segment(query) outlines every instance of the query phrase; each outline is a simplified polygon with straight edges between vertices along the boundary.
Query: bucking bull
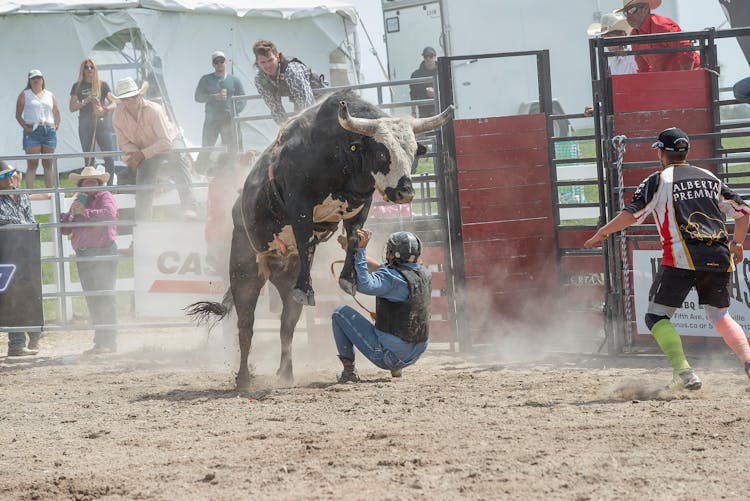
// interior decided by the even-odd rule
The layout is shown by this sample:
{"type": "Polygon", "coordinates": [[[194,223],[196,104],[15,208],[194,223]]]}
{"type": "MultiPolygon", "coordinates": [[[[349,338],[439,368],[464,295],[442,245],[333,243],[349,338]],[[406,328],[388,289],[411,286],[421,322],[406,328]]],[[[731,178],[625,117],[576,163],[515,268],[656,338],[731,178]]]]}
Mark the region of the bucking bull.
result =
{"type": "Polygon", "coordinates": [[[386,201],[402,204],[410,203],[414,194],[410,174],[415,157],[426,152],[425,147],[417,143],[415,134],[437,129],[452,118],[453,106],[434,117],[416,119],[409,117],[391,117],[351,92],[335,92],[321,102],[293,118],[282,127],[275,142],[265,150],[254,165],[245,182],[243,190],[232,211],[234,225],[229,266],[230,286],[221,302],[198,302],[187,307],[188,315],[200,321],[215,315],[222,319],[235,306],[237,311],[241,360],[236,380],[238,388],[247,387],[251,378],[248,359],[253,334],[254,314],[261,289],[268,279],[278,289],[283,303],[281,318],[281,360],[277,374],[285,384],[293,381],[291,346],[294,330],[304,305],[315,305],[314,292],[311,285],[310,270],[316,246],[332,237],[342,220],[347,240],[346,260],[339,278],[339,287],[353,296],[356,292],[354,256],[357,245],[357,230],[364,226],[376,188],[386,201]]]}

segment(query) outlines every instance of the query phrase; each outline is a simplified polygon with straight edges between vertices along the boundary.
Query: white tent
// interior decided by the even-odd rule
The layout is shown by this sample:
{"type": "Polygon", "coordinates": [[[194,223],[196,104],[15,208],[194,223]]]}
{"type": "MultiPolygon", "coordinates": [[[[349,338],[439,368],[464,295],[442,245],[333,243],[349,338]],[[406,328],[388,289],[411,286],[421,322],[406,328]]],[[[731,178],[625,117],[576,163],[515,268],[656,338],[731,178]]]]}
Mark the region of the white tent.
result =
{"type": "MultiPolygon", "coordinates": [[[[216,1],[186,0],[142,0],[138,1],[106,0],[91,2],[68,0],[53,2],[30,0],[19,3],[0,2],[0,31],[9,48],[0,54],[0,66],[6,69],[0,85],[0,110],[4,110],[5,119],[0,120],[0,157],[23,154],[21,143],[22,131],[14,117],[16,99],[26,84],[26,75],[29,69],[38,68],[44,73],[47,88],[57,96],[62,116],[57,153],[81,152],[76,114],[68,112],[70,89],[77,79],[80,62],[91,56],[100,67],[100,76],[112,84],[124,76],[153,80],[163,96],[189,144],[199,145],[203,120],[203,105],[194,101],[194,91],[200,76],[213,71],[209,55],[216,50],[224,50],[229,60],[229,70],[243,82],[247,94],[255,94],[252,44],[259,39],[270,39],[288,56],[297,57],[316,71],[330,76],[333,68],[353,83],[357,80],[358,43],[356,37],[357,12],[350,4],[340,0],[326,0],[319,3],[308,0],[220,0],[216,1]]],[[[261,148],[275,135],[275,127],[271,122],[254,125],[257,132],[246,146],[261,148]]],[[[254,114],[268,113],[260,102],[255,102],[245,111],[254,114]]],[[[80,160],[60,162],[61,171],[80,167],[80,160]]]]}

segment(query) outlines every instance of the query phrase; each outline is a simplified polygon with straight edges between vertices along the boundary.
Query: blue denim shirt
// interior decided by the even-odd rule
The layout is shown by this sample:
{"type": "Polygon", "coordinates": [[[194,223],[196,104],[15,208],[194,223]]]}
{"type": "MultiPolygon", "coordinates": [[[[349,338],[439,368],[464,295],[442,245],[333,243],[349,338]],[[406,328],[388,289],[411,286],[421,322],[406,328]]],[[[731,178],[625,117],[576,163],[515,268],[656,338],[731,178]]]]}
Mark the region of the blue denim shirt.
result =
{"type": "MultiPolygon", "coordinates": [[[[358,249],[355,254],[355,268],[357,280],[357,290],[365,294],[384,298],[394,302],[402,302],[409,298],[409,290],[408,285],[404,277],[395,269],[382,265],[374,273],[369,273],[367,266],[366,255],[365,249],[358,249]]],[[[402,266],[417,269],[420,265],[413,263],[407,263],[402,266]]]]}
{"type": "MultiPolygon", "coordinates": [[[[358,249],[355,254],[355,268],[357,280],[357,290],[365,294],[384,298],[394,302],[402,302],[409,298],[409,287],[404,277],[395,269],[382,265],[372,273],[368,272],[365,249],[358,249]]],[[[417,359],[425,350],[427,346],[427,341],[415,344],[407,342],[396,336],[376,329],[382,346],[398,357],[403,363],[408,364],[417,359]]],[[[419,265],[415,263],[406,263],[402,266],[418,269],[419,265]]]]}

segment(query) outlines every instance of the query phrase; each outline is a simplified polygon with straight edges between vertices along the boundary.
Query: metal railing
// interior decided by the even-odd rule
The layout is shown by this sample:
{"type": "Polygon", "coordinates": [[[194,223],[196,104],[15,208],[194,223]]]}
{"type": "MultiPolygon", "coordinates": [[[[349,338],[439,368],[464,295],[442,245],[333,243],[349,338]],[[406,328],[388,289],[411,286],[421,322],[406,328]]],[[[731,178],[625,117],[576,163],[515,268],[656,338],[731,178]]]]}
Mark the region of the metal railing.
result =
{"type": "MultiPolygon", "coordinates": [[[[66,211],[72,199],[66,199],[66,195],[79,192],[110,191],[116,196],[120,210],[135,208],[134,192],[146,190],[158,190],[177,187],[172,183],[159,183],[148,185],[125,184],[97,187],[61,187],[58,166],[59,159],[82,158],[106,158],[122,156],[122,151],[102,152],[61,153],[24,155],[0,155],[6,161],[24,161],[34,159],[51,159],[54,184],[48,188],[18,188],[15,193],[33,195],[48,194],[52,198],[42,201],[31,201],[36,216],[49,216],[49,222],[39,222],[33,225],[11,225],[17,227],[33,226],[48,231],[43,240],[42,265],[52,265],[52,284],[43,284],[42,301],[56,300],[56,317],[54,323],[45,321],[45,326],[0,326],[0,331],[12,332],[27,331],[57,331],[88,330],[111,327],[120,330],[155,328],[182,328],[194,325],[188,322],[168,321],[150,322],[124,321],[114,326],[76,322],[72,314],[72,298],[78,297],[112,295],[128,295],[133,301],[135,290],[132,279],[118,279],[114,291],[86,291],[71,286],[70,263],[109,261],[133,261],[133,257],[120,254],[109,256],[81,257],[76,256],[62,234],[61,229],[68,228],[115,225],[119,228],[134,228],[137,224],[135,219],[119,219],[115,221],[75,222],[60,223],[60,214],[66,211]]],[[[414,211],[407,217],[410,226],[417,220],[439,220],[442,216],[440,191],[441,177],[434,172],[413,178],[419,209],[414,211]]],[[[437,99],[390,103],[383,102],[384,91],[392,86],[419,83],[435,83],[432,77],[412,80],[369,84],[347,88],[355,91],[359,89],[376,89],[379,106],[386,109],[396,109],[433,103],[437,108],[437,99]]],[[[428,142],[428,152],[424,157],[439,161],[440,139],[434,132],[420,136],[420,142],[428,142]]],[[[227,147],[190,147],[170,150],[176,153],[187,154],[205,152],[226,152],[227,147]]],[[[257,120],[271,120],[271,115],[264,114],[253,116],[234,116],[235,124],[240,131],[242,123],[257,120]]],[[[190,188],[207,188],[208,182],[192,182],[190,188]]],[[[406,224],[404,215],[399,212],[398,218],[400,226],[406,224]]],[[[118,242],[126,242],[133,237],[118,235],[118,242]]],[[[257,96],[240,96],[232,99],[261,99],[257,96]]],[[[331,92],[345,87],[322,89],[317,92],[331,92]]],[[[241,143],[228,148],[237,151],[241,143]]]]}
{"type": "MultiPolygon", "coordinates": [[[[633,192],[637,186],[617,186],[617,159],[611,144],[615,133],[611,79],[609,75],[607,59],[615,54],[605,51],[607,47],[633,44],[674,42],[692,40],[698,44],[691,47],[674,47],[649,50],[625,51],[630,54],[658,53],[663,54],[690,51],[699,51],[702,69],[708,72],[710,80],[710,112],[712,119],[712,132],[690,135],[692,143],[709,139],[712,143],[712,154],[703,158],[689,158],[690,164],[715,166],[716,175],[723,181],[750,176],[750,147],[728,148],[723,147],[723,140],[730,138],[750,137],[750,119],[741,119],[728,122],[721,119],[721,110],[723,106],[738,104],[734,99],[721,99],[718,78],[719,72],[717,39],[750,35],[750,27],[725,30],[710,29],[694,32],[685,32],[627,37],[597,38],[590,40],[591,65],[598,178],[600,182],[599,225],[614,217],[619,211],[617,200],[620,193],[633,192]]],[[[606,241],[601,250],[605,267],[605,289],[607,293],[605,306],[606,328],[611,352],[618,353],[624,349],[630,349],[634,342],[632,336],[623,336],[627,324],[636,320],[627,316],[624,309],[630,290],[623,291],[624,274],[631,274],[632,270],[624,267],[622,253],[627,252],[611,238],[606,241]]],[[[659,240],[655,225],[641,225],[638,230],[647,230],[636,235],[628,233],[625,239],[637,247],[638,242],[647,241],[655,242],[659,240]]],[[[622,161],[622,170],[641,169],[647,167],[659,168],[659,162],[655,161],[622,161]]],[[[629,137],[623,140],[627,144],[653,143],[654,137],[629,137]]],[[[750,182],[740,182],[731,185],[748,193],[750,182]]]]}
{"type": "MultiPolygon", "coordinates": [[[[73,199],[66,199],[64,195],[81,192],[110,191],[118,198],[118,209],[129,209],[135,206],[133,192],[161,190],[178,186],[171,183],[158,183],[147,185],[126,184],[96,187],[61,187],[58,159],[99,157],[103,158],[120,156],[124,152],[118,151],[104,152],[61,153],[0,156],[7,161],[37,159],[52,159],[52,166],[54,186],[46,188],[17,188],[14,193],[19,194],[38,195],[43,194],[52,196],[49,200],[33,200],[32,204],[34,216],[49,216],[50,220],[29,225],[9,225],[14,228],[35,227],[49,230],[50,239],[41,241],[43,249],[41,263],[53,265],[52,284],[43,284],[43,301],[56,300],[56,322],[39,326],[0,326],[0,331],[14,332],[35,330],[42,331],[79,330],[90,330],[94,328],[93,324],[73,323],[71,298],[78,297],[125,294],[133,297],[135,293],[133,286],[126,281],[120,280],[114,291],[86,291],[71,287],[69,264],[80,262],[117,261],[132,260],[132,256],[121,255],[79,257],[74,254],[68,255],[72,250],[65,242],[61,229],[65,228],[111,226],[132,228],[138,223],[133,219],[124,219],[84,222],[61,222],[60,215],[68,209],[67,204],[73,199]],[[45,210],[48,203],[49,211],[45,210]]],[[[184,327],[192,325],[186,322],[163,321],[159,322],[120,322],[116,327],[121,330],[148,328],[161,328],[184,327]]],[[[197,148],[174,148],[172,152],[185,154],[205,151],[225,151],[224,147],[197,148]]],[[[206,182],[190,183],[190,189],[208,187],[206,182]]],[[[118,239],[121,243],[128,236],[119,235],[118,239]]],[[[109,326],[96,325],[100,328],[109,326]]]]}

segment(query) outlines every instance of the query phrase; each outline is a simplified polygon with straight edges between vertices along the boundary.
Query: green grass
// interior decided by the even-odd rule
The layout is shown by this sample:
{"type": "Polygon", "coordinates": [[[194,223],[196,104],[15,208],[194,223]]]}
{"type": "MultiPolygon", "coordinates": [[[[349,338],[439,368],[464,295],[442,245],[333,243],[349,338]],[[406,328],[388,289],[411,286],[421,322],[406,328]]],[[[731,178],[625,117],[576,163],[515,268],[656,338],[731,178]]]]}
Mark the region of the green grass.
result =
{"type": "MultiPolygon", "coordinates": [[[[729,184],[750,183],[750,164],[745,163],[743,164],[733,164],[729,165],[729,172],[747,172],[748,176],[732,178],[728,181],[729,184]]],[[[577,141],[579,152],[581,158],[590,158],[596,156],[596,146],[594,140],[588,140],[584,141],[577,141]]],[[[745,148],[750,147],[750,137],[734,137],[732,138],[722,138],[722,146],[725,148],[745,148]]],[[[599,201],[598,187],[594,185],[583,186],[584,195],[586,202],[595,203],[599,201]]],[[[587,218],[583,219],[575,219],[562,221],[560,225],[567,226],[574,226],[583,225],[592,226],[597,224],[597,218],[587,218]]],[[[593,134],[593,129],[580,129],[574,132],[574,136],[583,136],[593,134]]]]}
{"type": "Polygon", "coordinates": [[[434,158],[419,158],[417,161],[417,165],[416,174],[433,174],[435,170],[434,169],[434,158]]]}

